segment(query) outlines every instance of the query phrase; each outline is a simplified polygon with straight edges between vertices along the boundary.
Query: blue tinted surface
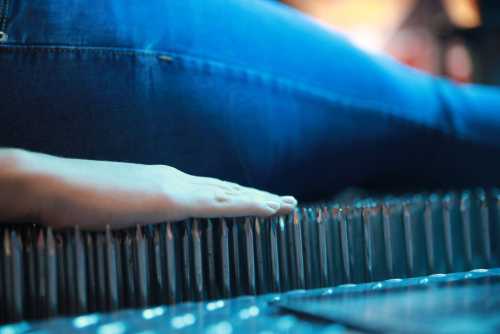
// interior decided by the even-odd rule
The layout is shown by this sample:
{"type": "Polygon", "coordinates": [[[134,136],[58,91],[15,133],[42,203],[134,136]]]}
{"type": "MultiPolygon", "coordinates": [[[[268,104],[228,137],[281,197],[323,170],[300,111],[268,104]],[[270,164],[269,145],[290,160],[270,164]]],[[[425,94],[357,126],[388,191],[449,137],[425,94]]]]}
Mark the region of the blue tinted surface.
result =
{"type": "MultiPolygon", "coordinates": [[[[498,322],[498,283],[500,276],[500,269],[482,269],[463,273],[441,274],[409,279],[395,279],[379,282],[355,285],[351,284],[331,288],[312,290],[298,290],[280,294],[270,294],[257,297],[247,296],[232,299],[200,303],[187,303],[174,306],[163,306],[147,309],[123,311],[109,314],[86,315],[73,318],[58,318],[46,321],[14,324],[0,327],[0,334],[46,331],[85,333],[95,332],[104,333],[160,333],[176,330],[185,333],[242,333],[246,332],[265,333],[347,333],[347,327],[326,320],[331,314],[329,306],[333,309],[339,305],[330,304],[331,300],[341,300],[347,303],[355,301],[361,294],[366,301],[343,313],[354,319],[355,326],[373,329],[380,324],[383,319],[371,318],[367,322],[361,307],[370,303],[371,295],[379,299],[381,291],[387,296],[382,304],[373,304],[369,309],[382,314],[392,314],[396,312],[410,320],[425,316],[430,317],[437,323],[455,327],[425,327],[431,332],[440,328],[451,329],[455,332],[461,329],[470,332],[480,332],[493,333],[488,326],[498,322]],[[301,306],[306,304],[302,300],[324,300],[328,302],[327,312],[322,314],[323,320],[316,320],[310,317],[298,317],[296,312],[289,313],[280,309],[284,306],[290,308],[294,305],[300,305],[295,309],[303,313],[301,306]],[[407,305],[413,303],[412,294],[421,299],[422,290],[430,292],[429,298],[417,305],[407,305]],[[436,310],[448,317],[451,313],[455,320],[453,323],[447,322],[445,317],[435,317],[436,310]],[[472,313],[470,308],[482,296],[482,305],[472,313]],[[437,302],[446,307],[442,310],[436,309],[437,302]],[[456,292],[463,293],[463,299],[456,298],[456,292]],[[402,290],[409,295],[401,298],[402,290]],[[394,303],[390,300],[394,292],[394,303]]],[[[398,330],[411,332],[417,329],[415,322],[406,322],[403,327],[392,327],[398,330]]],[[[400,326],[402,322],[396,320],[393,325],[400,326]]]]}
{"type": "Polygon", "coordinates": [[[498,333],[500,329],[500,276],[487,276],[474,278],[464,280],[449,280],[439,283],[433,283],[433,277],[421,278],[418,285],[410,285],[394,288],[374,285],[372,290],[364,290],[348,294],[290,298],[279,303],[283,308],[302,314],[347,324],[360,329],[375,332],[434,333],[498,333]]]}

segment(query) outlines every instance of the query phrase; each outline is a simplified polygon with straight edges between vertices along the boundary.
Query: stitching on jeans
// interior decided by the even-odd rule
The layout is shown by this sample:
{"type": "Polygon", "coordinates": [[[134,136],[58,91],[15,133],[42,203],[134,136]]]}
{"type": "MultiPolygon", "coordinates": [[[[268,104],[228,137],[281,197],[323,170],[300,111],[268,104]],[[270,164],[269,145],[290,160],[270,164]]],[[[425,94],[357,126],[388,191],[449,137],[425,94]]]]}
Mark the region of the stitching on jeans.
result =
{"type": "MultiPolygon", "coordinates": [[[[0,49],[0,53],[7,51],[13,52],[50,53],[90,53],[104,55],[123,55],[133,57],[143,56],[148,57],[155,57],[164,63],[173,64],[192,70],[196,70],[200,73],[209,74],[213,72],[219,72],[225,75],[236,79],[293,93],[299,92],[305,95],[323,99],[340,107],[353,107],[358,109],[389,113],[392,118],[409,122],[421,128],[435,128],[425,123],[418,123],[414,120],[403,117],[399,114],[399,109],[378,101],[369,100],[365,100],[337,95],[308,83],[304,84],[296,82],[292,79],[278,76],[273,73],[250,69],[235,65],[225,63],[219,60],[209,59],[211,58],[190,55],[173,51],[149,51],[133,49],[106,47],[59,46],[34,45],[4,44],[0,49]]],[[[441,129],[442,133],[448,133],[441,129]]]]}
{"type": "Polygon", "coordinates": [[[5,10],[6,1],[8,0],[0,0],[0,31],[3,31],[3,25],[5,13],[4,8],[5,10]]]}
{"type": "Polygon", "coordinates": [[[100,47],[84,47],[62,46],[49,46],[27,45],[5,44],[0,47],[0,52],[15,52],[44,53],[86,53],[103,54],[125,55],[133,57],[136,56],[157,56],[169,53],[167,52],[153,52],[130,49],[124,49],[100,47]]]}
{"type": "Polygon", "coordinates": [[[6,33],[5,29],[6,29],[7,18],[9,9],[10,1],[11,0],[4,0],[4,4],[1,9],[2,9],[2,15],[0,18],[0,31],[2,31],[5,33],[6,33]]]}

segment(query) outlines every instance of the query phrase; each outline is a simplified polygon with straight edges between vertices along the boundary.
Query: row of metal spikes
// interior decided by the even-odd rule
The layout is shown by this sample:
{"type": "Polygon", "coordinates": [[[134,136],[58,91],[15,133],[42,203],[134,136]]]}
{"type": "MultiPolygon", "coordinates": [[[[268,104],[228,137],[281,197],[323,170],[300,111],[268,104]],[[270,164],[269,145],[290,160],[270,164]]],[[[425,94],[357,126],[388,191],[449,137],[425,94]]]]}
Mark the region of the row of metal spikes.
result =
{"type": "Polygon", "coordinates": [[[500,195],[495,191],[479,190],[457,193],[435,194],[377,200],[369,199],[345,205],[328,203],[297,209],[291,215],[262,219],[251,217],[228,219],[196,219],[137,227],[128,230],[95,232],[81,231],[78,226],[64,231],[28,224],[0,225],[0,322],[83,313],[162,304],[175,304],[183,301],[225,298],[246,294],[250,295],[364,282],[493,267],[500,265],[500,195]]]}

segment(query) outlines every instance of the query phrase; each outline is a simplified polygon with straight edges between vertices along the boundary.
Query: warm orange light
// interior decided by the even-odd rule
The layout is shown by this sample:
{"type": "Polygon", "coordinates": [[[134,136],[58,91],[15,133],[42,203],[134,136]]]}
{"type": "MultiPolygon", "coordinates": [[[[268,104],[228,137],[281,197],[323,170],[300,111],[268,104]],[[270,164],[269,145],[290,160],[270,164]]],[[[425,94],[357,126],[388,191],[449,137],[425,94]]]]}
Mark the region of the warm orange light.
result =
{"type": "Polygon", "coordinates": [[[385,45],[395,29],[397,28],[408,12],[413,6],[415,0],[316,0],[312,1],[294,0],[286,0],[286,2],[313,16],[322,22],[345,34],[353,42],[369,51],[378,52],[382,52],[385,45]]]}
{"type": "Polygon", "coordinates": [[[454,24],[460,27],[467,28],[473,28],[479,26],[481,22],[479,11],[475,0],[444,0],[445,8],[450,19],[454,24]]]}

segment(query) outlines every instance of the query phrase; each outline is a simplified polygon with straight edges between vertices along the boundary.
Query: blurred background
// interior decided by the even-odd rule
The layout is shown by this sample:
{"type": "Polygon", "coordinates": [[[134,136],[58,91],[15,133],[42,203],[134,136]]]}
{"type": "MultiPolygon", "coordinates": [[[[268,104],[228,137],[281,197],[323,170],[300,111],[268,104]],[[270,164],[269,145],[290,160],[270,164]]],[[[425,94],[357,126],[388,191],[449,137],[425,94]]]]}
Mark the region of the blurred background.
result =
{"type": "Polygon", "coordinates": [[[459,83],[467,83],[471,82],[500,85],[500,0],[308,0],[282,0],[282,2],[294,7],[316,18],[322,23],[342,32],[356,44],[370,52],[388,54],[401,62],[430,73],[445,76],[459,83]]]}

